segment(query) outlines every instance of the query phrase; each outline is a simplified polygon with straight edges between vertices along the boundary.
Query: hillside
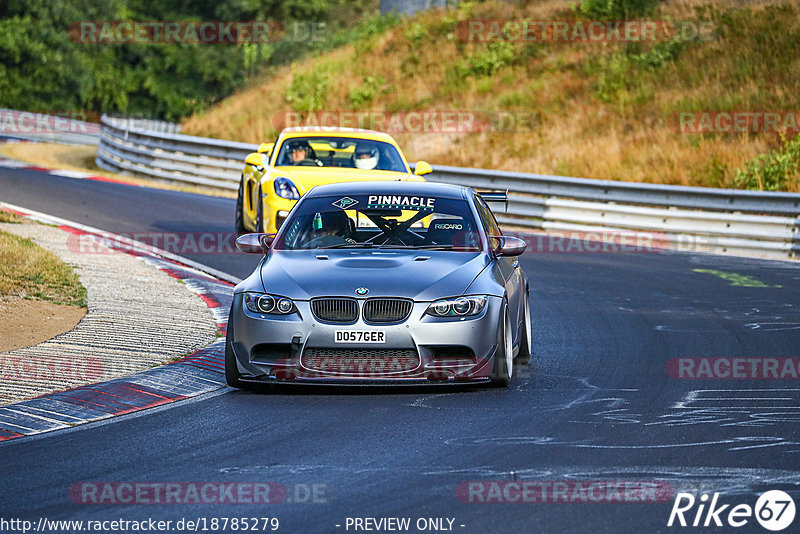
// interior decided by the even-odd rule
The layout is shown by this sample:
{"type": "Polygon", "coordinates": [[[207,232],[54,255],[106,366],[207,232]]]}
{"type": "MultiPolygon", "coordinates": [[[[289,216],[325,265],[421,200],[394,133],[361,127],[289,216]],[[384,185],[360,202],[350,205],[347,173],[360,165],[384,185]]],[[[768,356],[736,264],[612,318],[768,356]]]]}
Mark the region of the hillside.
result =
{"type": "Polygon", "coordinates": [[[385,30],[300,63],[263,72],[261,81],[225,100],[209,111],[186,119],[184,133],[254,142],[273,139],[291,113],[320,117],[322,112],[370,111],[383,118],[399,113],[430,111],[478,111],[490,117],[500,111],[527,112],[527,128],[508,131],[395,133],[410,160],[424,159],[432,163],[672,184],[800,190],[800,139],[796,128],[783,140],[777,131],[681,133],[678,129],[680,113],[704,112],[713,119],[716,111],[800,111],[800,11],[796,0],[766,4],[747,0],[679,0],[661,3],[644,0],[612,0],[608,2],[589,1],[574,10],[557,1],[464,3],[457,9],[428,11],[406,19],[385,30]],[[489,32],[469,34],[470,22],[493,20],[569,21],[573,29],[581,21],[622,18],[612,7],[622,5],[629,19],[681,22],[682,32],[665,33],[660,38],[637,42],[505,39],[489,32]]]}

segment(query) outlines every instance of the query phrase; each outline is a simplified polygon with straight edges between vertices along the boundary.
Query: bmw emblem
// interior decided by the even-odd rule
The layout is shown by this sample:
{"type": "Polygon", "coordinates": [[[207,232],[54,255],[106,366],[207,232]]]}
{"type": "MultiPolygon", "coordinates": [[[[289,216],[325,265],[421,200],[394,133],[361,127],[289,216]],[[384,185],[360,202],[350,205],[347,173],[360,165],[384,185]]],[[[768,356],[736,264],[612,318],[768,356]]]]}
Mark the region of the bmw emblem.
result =
{"type": "Polygon", "coordinates": [[[364,287],[360,287],[355,290],[355,293],[360,296],[364,296],[364,295],[368,294],[369,291],[368,288],[364,287]]]}

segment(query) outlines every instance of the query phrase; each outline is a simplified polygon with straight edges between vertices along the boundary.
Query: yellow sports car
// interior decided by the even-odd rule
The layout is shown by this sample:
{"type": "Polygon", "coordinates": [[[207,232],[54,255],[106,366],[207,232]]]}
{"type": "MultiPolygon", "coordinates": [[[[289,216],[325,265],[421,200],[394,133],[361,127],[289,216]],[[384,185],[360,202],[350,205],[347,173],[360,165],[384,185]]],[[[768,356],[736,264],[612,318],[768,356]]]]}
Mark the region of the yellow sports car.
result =
{"type": "Polygon", "coordinates": [[[433,171],[427,162],[418,161],[414,174],[395,140],[388,134],[369,130],[342,128],[316,128],[300,127],[283,129],[275,143],[263,143],[256,152],[247,156],[238,192],[235,223],[237,233],[256,232],[275,233],[299,198],[314,186],[336,182],[385,180],[390,181],[425,181],[422,176],[433,171]]]}

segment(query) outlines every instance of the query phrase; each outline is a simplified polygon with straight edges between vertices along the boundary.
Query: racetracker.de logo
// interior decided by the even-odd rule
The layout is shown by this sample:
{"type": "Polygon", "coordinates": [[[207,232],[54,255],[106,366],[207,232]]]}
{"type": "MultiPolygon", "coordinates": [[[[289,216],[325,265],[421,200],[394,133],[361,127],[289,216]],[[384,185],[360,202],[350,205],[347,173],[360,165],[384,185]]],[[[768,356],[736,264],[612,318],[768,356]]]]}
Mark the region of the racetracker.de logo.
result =
{"type": "Polygon", "coordinates": [[[94,357],[84,356],[79,359],[67,357],[39,357],[17,356],[10,354],[1,354],[0,359],[0,380],[14,382],[37,380],[48,381],[59,380],[82,381],[92,380],[102,376],[104,369],[104,365],[102,361],[94,357]]]}
{"type": "Polygon", "coordinates": [[[673,113],[670,118],[671,129],[679,133],[687,134],[710,133],[736,134],[741,133],[780,133],[795,134],[800,132],[800,111],[786,111],[782,110],[766,111],[752,111],[742,110],[720,111],[709,110],[705,111],[691,111],[673,113]]]}
{"type": "Polygon", "coordinates": [[[657,503],[670,501],[674,494],[674,489],[669,483],[660,481],[618,481],[600,480],[598,481],[466,481],[459,484],[456,489],[456,495],[463,503],[657,503]]]}
{"type": "Polygon", "coordinates": [[[800,376],[800,357],[678,357],[669,359],[666,366],[667,375],[674,379],[738,379],[742,380],[751,379],[792,379],[797,380],[800,376]]]}
{"type": "Polygon", "coordinates": [[[101,129],[98,123],[85,122],[91,118],[96,118],[97,113],[89,113],[81,111],[55,111],[40,113],[23,112],[10,110],[0,110],[0,134],[7,134],[56,133],[99,134],[101,129]]]}
{"type": "Polygon", "coordinates": [[[675,38],[683,41],[696,40],[711,40],[714,35],[714,27],[711,22],[705,21],[629,20],[584,20],[580,21],[515,19],[473,19],[459,22],[456,28],[456,37],[463,42],[488,42],[499,41],[522,42],[561,42],[584,43],[662,42],[675,38]]]}
{"type": "Polygon", "coordinates": [[[287,499],[287,489],[283,484],[275,482],[80,482],[72,485],[69,490],[69,495],[72,502],[78,504],[116,505],[139,504],[278,504],[287,499]]]}
{"type": "Polygon", "coordinates": [[[620,230],[621,231],[568,232],[528,233],[509,231],[502,232],[504,236],[518,237],[527,243],[526,252],[541,253],[663,253],[664,249],[677,244],[669,235],[656,232],[643,232],[620,230]]]}
{"type": "Polygon", "coordinates": [[[294,42],[319,41],[323,39],[326,28],[323,23],[292,23],[287,27],[278,21],[268,20],[266,21],[79,21],[70,25],[68,32],[70,39],[78,43],[91,44],[117,44],[126,43],[149,44],[213,44],[274,43],[285,40],[294,42]]]}
{"type": "Polygon", "coordinates": [[[137,232],[126,234],[103,234],[99,235],[78,233],[70,234],[67,239],[68,250],[73,253],[84,254],[112,254],[119,250],[130,252],[147,251],[150,246],[176,255],[200,255],[233,254],[237,252],[235,242],[237,235],[231,232],[137,232]]]}
{"type": "Polygon", "coordinates": [[[318,129],[356,128],[374,130],[396,134],[456,133],[460,134],[475,133],[526,133],[533,132],[539,124],[540,118],[537,112],[525,111],[436,110],[426,111],[391,112],[377,110],[357,112],[351,111],[324,110],[312,112],[281,111],[273,115],[273,126],[278,130],[288,127],[318,129]]]}

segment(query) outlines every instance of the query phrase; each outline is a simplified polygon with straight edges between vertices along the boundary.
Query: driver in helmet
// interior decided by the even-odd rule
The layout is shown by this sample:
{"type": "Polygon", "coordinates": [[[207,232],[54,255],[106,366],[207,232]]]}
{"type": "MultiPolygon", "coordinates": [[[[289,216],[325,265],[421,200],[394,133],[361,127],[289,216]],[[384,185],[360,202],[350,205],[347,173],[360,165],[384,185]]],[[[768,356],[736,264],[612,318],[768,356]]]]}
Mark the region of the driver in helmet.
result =
{"type": "Polygon", "coordinates": [[[307,248],[323,247],[344,244],[349,244],[356,243],[355,239],[350,238],[350,220],[344,211],[330,212],[316,213],[312,221],[314,238],[306,244],[307,248]]]}
{"type": "Polygon", "coordinates": [[[373,145],[368,145],[363,143],[356,146],[354,157],[354,163],[356,168],[364,170],[372,170],[377,167],[379,160],[379,155],[377,147],[373,145]]]}
{"type": "Polygon", "coordinates": [[[292,165],[297,165],[308,158],[310,151],[310,147],[307,142],[303,141],[299,141],[293,143],[289,145],[289,153],[292,165]]]}

